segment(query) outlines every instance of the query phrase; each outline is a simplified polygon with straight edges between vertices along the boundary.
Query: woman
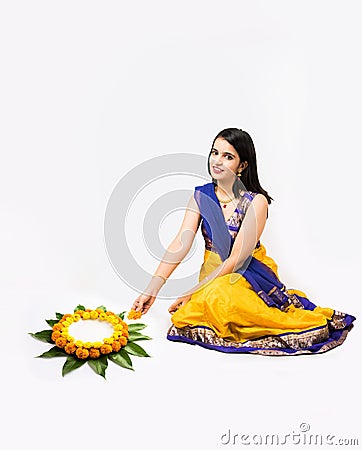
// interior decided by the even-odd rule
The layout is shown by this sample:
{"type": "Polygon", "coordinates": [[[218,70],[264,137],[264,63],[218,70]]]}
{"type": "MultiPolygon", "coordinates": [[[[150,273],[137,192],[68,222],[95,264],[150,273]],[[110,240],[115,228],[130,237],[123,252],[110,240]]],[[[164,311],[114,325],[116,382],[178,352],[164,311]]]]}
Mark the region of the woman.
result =
{"type": "Polygon", "coordinates": [[[195,344],[208,348],[226,352],[255,353],[265,355],[291,355],[323,353],[343,343],[355,317],[335,310],[314,305],[303,291],[286,288],[279,278],[277,265],[273,259],[266,255],[266,250],[260,240],[268,215],[268,205],[273,200],[259,184],[255,151],[252,139],[248,133],[236,128],[229,128],[220,132],[214,139],[208,160],[208,170],[213,182],[196,187],[187,209],[179,232],[168,248],[145,292],[136,299],[131,308],[144,314],[149,310],[162,286],[173,271],[188,253],[200,224],[205,243],[204,262],[201,267],[198,284],[176,300],[169,308],[173,324],[168,331],[167,338],[172,341],[178,341],[195,344]]]}

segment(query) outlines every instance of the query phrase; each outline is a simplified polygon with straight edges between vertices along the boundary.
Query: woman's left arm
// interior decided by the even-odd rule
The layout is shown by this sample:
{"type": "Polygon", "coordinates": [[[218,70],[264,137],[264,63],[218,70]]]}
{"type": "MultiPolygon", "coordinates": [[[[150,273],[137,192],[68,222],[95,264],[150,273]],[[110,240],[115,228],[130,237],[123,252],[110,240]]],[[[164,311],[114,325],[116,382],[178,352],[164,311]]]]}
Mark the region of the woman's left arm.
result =
{"type": "Polygon", "coordinates": [[[257,194],[251,203],[246,213],[239,231],[235,239],[231,253],[219,266],[199,283],[177,299],[169,308],[169,312],[174,312],[180,306],[188,302],[193,293],[204,287],[210,282],[217,277],[232,273],[236,271],[243,266],[252,253],[263,232],[267,218],[268,204],[266,197],[261,194],[257,194]]]}

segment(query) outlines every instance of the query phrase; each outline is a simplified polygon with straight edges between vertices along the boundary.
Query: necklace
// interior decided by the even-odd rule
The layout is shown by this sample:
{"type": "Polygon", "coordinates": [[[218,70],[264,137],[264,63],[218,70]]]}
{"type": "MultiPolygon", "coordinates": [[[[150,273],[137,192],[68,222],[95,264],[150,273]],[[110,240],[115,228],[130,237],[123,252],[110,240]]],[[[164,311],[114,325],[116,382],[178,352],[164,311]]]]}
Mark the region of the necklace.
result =
{"type": "Polygon", "coordinates": [[[227,200],[221,200],[218,195],[216,191],[215,193],[220,203],[222,204],[223,208],[226,208],[228,203],[229,203],[234,200],[235,200],[235,197],[231,198],[227,200]]]}

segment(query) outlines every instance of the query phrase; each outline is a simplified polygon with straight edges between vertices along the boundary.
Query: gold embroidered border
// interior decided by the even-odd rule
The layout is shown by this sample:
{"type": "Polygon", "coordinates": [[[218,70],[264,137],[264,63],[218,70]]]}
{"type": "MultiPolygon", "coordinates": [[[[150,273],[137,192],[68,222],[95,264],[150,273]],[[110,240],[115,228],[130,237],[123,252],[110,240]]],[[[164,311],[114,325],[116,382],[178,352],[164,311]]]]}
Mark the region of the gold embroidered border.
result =
{"type": "Polygon", "coordinates": [[[323,345],[317,352],[313,352],[307,349],[313,345],[327,340],[329,336],[328,325],[319,329],[307,331],[301,334],[291,333],[281,336],[267,336],[259,339],[249,340],[243,343],[239,342],[228,341],[222,338],[218,337],[214,331],[210,329],[202,327],[190,327],[178,328],[172,325],[168,331],[169,336],[176,336],[183,337],[198,342],[214,346],[230,348],[244,348],[248,347],[257,348],[252,353],[267,355],[288,355],[305,354],[322,353],[331,349],[343,343],[349,331],[345,330],[337,341],[330,342],[323,345]],[[277,349],[292,349],[297,351],[292,353],[288,353],[277,349]]]}

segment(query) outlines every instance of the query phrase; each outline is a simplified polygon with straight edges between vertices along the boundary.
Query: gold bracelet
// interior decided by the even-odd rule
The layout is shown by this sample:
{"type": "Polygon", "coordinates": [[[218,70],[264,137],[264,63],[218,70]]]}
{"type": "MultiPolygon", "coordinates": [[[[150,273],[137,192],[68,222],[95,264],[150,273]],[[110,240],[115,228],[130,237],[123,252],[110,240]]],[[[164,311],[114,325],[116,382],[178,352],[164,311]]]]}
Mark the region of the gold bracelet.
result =
{"type": "Polygon", "coordinates": [[[154,274],[153,277],[159,277],[163,279],[164,281],[165,284],[167,280],[167,278],[162,275],[158,274],[154,274]]]}

